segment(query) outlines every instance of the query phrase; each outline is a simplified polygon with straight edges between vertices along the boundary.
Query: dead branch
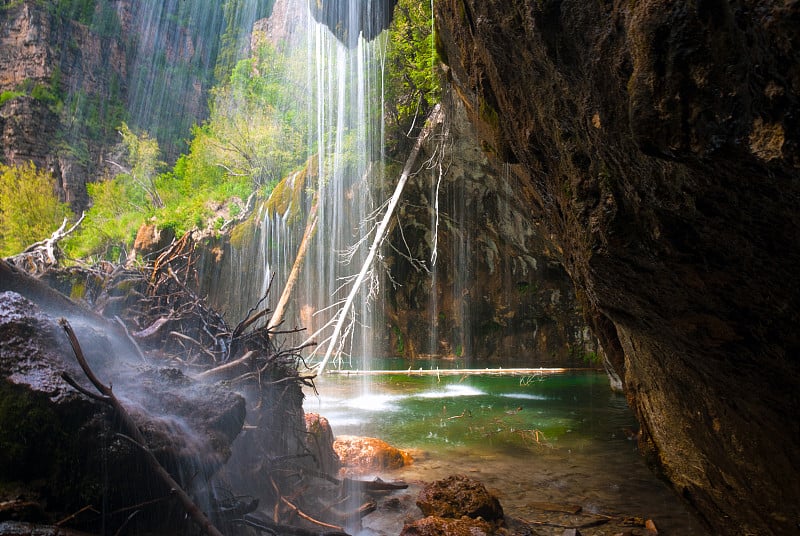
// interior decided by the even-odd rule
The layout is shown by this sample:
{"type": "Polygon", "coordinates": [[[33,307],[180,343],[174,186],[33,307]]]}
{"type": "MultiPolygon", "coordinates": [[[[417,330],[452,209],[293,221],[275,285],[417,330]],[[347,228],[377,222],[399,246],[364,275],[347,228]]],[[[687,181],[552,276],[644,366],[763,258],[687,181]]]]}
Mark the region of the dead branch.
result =
{"type": "Polygon", "coordinates": [[[394,210],[399,200],[420,151],[423,142],[433,130],[441,122],[442,114],[440,106],[437,104],[432,110],[428,119],[407,160],[392,196],[387,206],[383,219],[375,232],[373,241],[360,271],[351,285],[351,289],[342,308],[335,315],[337,320],[325,354],[322,360],[316,368],[316,374],[321,374],[337,346],[340,352],[344,341],[339,339],[347,314],[351,307],[356,295],[360,292],[362,284],[367,275],[371,272],[373,261],[381,244],[384,240],[387,227],[391,221],[394,210]]]}
{"type": "Polygon", "coordinates": [[[300,536],[350,536],[346,533],[341,531],[329,531],[317,532],[302,528],[277,523],[270,520],[261,518],[252,514],[248,514],[244,516],[243,522],[247,525],[256,529],[275,535],[300,536]]]}
{"type": "Polygon", "coordinates": [[[57,266],[63,254],[58,246],[58,242],[76,230],[85,218],[85,212],[83,212],[78,220],[69,229],[65,229],[69,220],[65,217],[60,227],[48,238],[30,245],[22,252],[6,259],[20,269],[35,274],[44,272],[49,268],[57,266]]]}
{"type": "MultiPolygon", "coordinates": [[[[146,440],[129,414],[113,393],[111,387],[104,385],[96,376],[88,364],[76,336],[69,323],[64,317],[58,321],[67,335],[77,360],[83,372],[102,397],[101,400],[112,408],[123,427],[130,435],[119,434],[140,448],[144,455],[151,470],[166,484],[169,489],[174,491],[187,513],[204,532],[210,536],[223,536],[215,527],[191,498],[161,465],[152,453],[146,447],[146,440]]],[[[76,385],[73,379],[69,385],[76,385]]]]}
{"type": "Polygon", "coordinates": [[[272,317],[267,325],[268,329],[274,328],[282,322],[285,310],[292,292],[300,274],[311,240],[314,235],[318,219],[317,212],[319,201],[318,193],[315,193],[310,213],[309,213],[306,227],[292,268],[272,317]]]}
{"type": "Polygon", "coordinates": [[[207,379],[207,378],[222,374],[241,365],[245,364],[250,361],[254,354],[254,351],[249,351],[241,357],[235,360],[198,374],[196,377],[200,379],[207,379]]]}
{"type": "Polygon", "coordinates": [[[319,526],[343,532],[344,530],[342,527],[324,522],[316,519],[312,517],[305,513],[292,503],[286,498],[280,495],[281,502],[288,506],[290,510],[303,519],[312,523],[319,526]]]}

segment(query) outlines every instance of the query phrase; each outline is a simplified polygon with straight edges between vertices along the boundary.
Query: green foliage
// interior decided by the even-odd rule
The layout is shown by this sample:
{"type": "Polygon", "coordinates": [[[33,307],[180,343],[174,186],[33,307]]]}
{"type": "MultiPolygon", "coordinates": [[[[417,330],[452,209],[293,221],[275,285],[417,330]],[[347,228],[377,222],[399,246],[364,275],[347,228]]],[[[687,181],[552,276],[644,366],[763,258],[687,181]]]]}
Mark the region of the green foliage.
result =
{"type": "Polygon", "coordinates": [[[36,100],[47,104],[50,109],[56,113],[60,113],[63,103],[63,93],[60,87],[61,81],[61,73],[60,69],[56,68],[47,82],[38,82],[33,79],[25,79],[18,84],[14,90],[9,90],[5,91],[0,94],[0,106],[8,101],[21,96],[29,96],[36,100]]]}
{"type": "Polygon", "coordinates": [[[64,218],[73,216],[66,203],[60,202],[53,188],[54,180],[50,174],[37,169],[33,163],[16,166],[0,165],[0,256],[9,256],[20,252],[31,244],[48,237],[60,226],[64,218]]]}
{"type": "Polygon", "coordinates": [[[405,131],[417,116],[424,117],[432,106],[439,102],[441,97],[441,79],[442,75],[436,49],[434,29],[430,2],[425,1],[399,0],[395,10],[394,19],[389,31],[388,67],[389,73],[387,77],[386,100],[394,108],[388,112],[393,115],[398,126],[405,131]]]}
{"type": "Polygon", "coordinates": [[[206,166],[211,165],[223,168],[225,177],[249,177],[255,187],[275,183],[306,160],[308,150],[306,146],[308,124],[302,99],[305,68],[301,57],[278,54],[270,44],[263,44],[254,57],[238,62],[232,72],[229,83],[214,90],[210,118],[202,128],[195,131],[190,158],[199,158],[206,166]]]}
{"type": "Polygon", "coordinates": [[[16,98],[27,94],[23,92],[19,91],[6,90],[0,93],[0,107],[7,102],[16,98]]]}
{"type": "Polygon", "coordinates": [[[144,191],[134,185],[122,174],[111,180],[87,184],[87,189],[93,203],[78,233],[68,238],[63,245],[69,256],[82,258],[95,255],[118,261],[118,252],[131,244],[138,229],[144,221],[154,213],[144,191]]]}
{"type": "Polygon", "coordinates": [[[130,166],[129,171],[121,176],[121,180],[129,179],[134,186],[142,189],[146,194],[152,204],[156,208],[163,208],[164,205],[155,182],[155,177],[158,170],[164,164],[159,160],[160,152],[157,141],[145,133],[138,135],[131,131],[127,124],[123,122],[119,131],[122,138],[122,142],[127,152],[127,161],[130,166]]]}

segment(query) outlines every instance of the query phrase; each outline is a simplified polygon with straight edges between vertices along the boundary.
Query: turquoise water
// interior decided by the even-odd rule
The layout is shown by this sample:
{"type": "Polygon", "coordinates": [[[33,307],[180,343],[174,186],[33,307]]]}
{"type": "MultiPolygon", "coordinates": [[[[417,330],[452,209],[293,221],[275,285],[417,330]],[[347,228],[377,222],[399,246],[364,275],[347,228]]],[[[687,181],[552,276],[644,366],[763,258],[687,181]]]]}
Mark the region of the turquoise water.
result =
{"type": "Polygon", "coordinates": [[[335,435],[360,435],[378,437],[413,454],[416,463],[398,473],[379,477],[431,481],[461,472],[480,480],[498,495],[507,514],[529,519],[536,514],[531,504],[544,501],[581,505],[585,511],[607,514],[622,514],[654,519],[664,534],[705,534],[672,491],[647,468],[633,440],[637,425],[623,395],[612,392],[604,374],[593,372],[576,372],[559,374],[516,376],[462,375],[418,376],[401,375],[359,376],[327,375],[315,381],[319,395],[308,392],[304,410],[319,413],[329,419],[335,435]]]}

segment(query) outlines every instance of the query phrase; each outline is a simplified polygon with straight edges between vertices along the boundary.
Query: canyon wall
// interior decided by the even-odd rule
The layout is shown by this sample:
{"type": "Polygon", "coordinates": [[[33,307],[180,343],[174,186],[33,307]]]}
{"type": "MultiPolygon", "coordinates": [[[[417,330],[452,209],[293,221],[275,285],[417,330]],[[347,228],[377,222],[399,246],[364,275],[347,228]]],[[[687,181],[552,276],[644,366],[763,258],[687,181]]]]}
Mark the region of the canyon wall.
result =
{"type": "MultiPolygon", "coordinates": [[[[549,238],[549,230],[518,193],[521,185],[508,166],[499,166],[484,153],[462,102],[450,92],[442,103],[444,118],[441,127],[429,137],[417,162],[418,171],[405,188],[386,254],[391,276],[385,283],[386,334],[390,350],[409,357],[424,353],[450,357],[465,366],[574,367],[599,366],[604,353],[586,323],[572,285],[549,238]]],[[[389,197],[398,175],[389,172],[384,197],[389,197]]]]}
{"type": "MultiPolygon", "coordinates": [[[[0,162],[13,165],[31,161],[55,175],[57,193],[78,213],[90,204],[85,184],[120,171],[108,161],[120,162],[118,126],[126,120],[132,128],[157,138],[168,162],[186,150],[185,141],[193,124],[200,123],[207,113],[207,91],[212,85],[222,40],[226,38],[233,62],[236,58],[237,36],[225,32],[224,9],[215,3],[150,0],[138,2],[115,0],[108,2],[40,2],[27,0],[0,6],[0,133],[3,143],[0,162]]],[[[247,33],[254,17],[272,4],[264,0],[250,13],[233,13],[229,17],[240,17],[247,33]]]]}
{"type": "Polygon", "coordinates": [[[528,209],[539,214],[577,289],[578,298],[611,361],[624,376],[629,400],[642,425],[641,443],[655,464],[717,534],[785,534],[797,532],[800,511],[798,396],[800,384],[797,356],[800,349],[800,288],[794,283],[800,262],[798,114],[800,110],[799,4],[750,1],[665,2],[658,0],[627,2],[441,0],[435,4],[439,52],[488,153],[507,166],[528,209]]]}

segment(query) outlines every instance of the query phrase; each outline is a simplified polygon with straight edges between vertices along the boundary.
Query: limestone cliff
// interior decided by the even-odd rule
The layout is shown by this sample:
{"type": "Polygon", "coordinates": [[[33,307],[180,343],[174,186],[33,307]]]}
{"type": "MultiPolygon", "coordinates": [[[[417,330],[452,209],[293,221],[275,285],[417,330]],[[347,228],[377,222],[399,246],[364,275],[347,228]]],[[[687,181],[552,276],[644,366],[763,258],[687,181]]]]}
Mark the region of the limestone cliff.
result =
{"type": "Polygon", "coordinates": [[[800,223],[796,206],[800,195],[799,113],[800,73],[799,2],[735,1],[664,2],[657,0],[630,2],[440,0],[435,5],[440,52],[487,149],[518,179],[517,193],[542,217],[606,351],[625,378],[627,393],[643,427],[642,442],[681,495],[721,534],[785,534],[797,532],[800,516],[799,429],[798,425],[800,288],[794,283],[800,261],[800,223]]]}

